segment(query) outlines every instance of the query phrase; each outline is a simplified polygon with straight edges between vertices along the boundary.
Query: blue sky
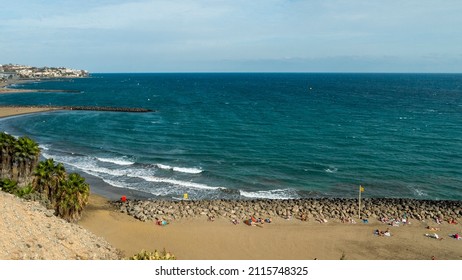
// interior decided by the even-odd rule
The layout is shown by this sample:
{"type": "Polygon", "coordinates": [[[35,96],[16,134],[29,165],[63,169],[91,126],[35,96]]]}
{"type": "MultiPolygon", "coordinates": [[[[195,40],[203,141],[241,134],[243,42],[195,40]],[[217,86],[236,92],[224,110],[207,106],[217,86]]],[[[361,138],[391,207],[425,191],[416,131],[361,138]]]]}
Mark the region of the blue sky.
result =
{"type": "Polygon", "coordinates": [[[142,0],[135,1],[107,0],[81,1],[30,0],[1,1],[0,20],[0,63],[15,63],[42,66],[65,66],[97,72],[457,72],[462,73],[462,0],[427,1],[423,0],[366,0],[362,1],[322,0],[142,0]]]}

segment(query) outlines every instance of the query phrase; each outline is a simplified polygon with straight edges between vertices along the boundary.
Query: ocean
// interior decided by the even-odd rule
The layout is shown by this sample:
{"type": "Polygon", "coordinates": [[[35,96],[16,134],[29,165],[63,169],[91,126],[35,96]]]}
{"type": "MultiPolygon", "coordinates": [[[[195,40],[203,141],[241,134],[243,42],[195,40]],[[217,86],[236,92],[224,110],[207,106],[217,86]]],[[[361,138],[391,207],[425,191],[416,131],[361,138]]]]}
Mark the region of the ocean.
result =
{"type": "Polygon", "coordinates": [[[0,130],[19,136],[27,135],[40,143],[43,157],[63,162],[67,169],[81,173],[117,190],[135,190],[157,199],[181,199],[186,192],[191,199],[252,199],[257,198],[290,199],[309,197],[357,197],[360,184],[364,187],[363,197],[395,197],[438,200],[443,199],[462,200],[462,74],[351,74],[297,73],[188,73],[142,74],[96,74],[89,78],[40,82],[16,85],[17,88],[74,90],[78,92],[48,92],[0,94],[0,104],[113,106],[120,107],[140,107],[155,110],[149,113],[100,112],[90,111],[59,111],[0,119],[0,130]]]}

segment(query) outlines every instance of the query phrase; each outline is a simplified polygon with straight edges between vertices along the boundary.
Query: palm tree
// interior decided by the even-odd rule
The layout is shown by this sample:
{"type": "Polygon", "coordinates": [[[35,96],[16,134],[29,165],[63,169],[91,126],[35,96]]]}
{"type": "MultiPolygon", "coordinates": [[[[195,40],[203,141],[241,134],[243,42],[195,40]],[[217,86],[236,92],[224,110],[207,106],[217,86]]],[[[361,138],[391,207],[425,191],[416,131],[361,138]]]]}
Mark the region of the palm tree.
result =
{"type": "Polygon", "coordinates": [[[13,155],[13,159],[12,178],[17,180],[19,186],[24,186],[31,183],[33,179],[32,175],[33,171],[37,165],[39,157],[40,151],[38,144],[33,140],[26,136],[24,137],[20,137],[14,144],[13,155]]]}
{"type": "Polygon", "coordinates": [[[88,203],[88,199],[90,194],[90,188],[83,177],[76,173],[71,173],[66,180],[62,181],[60,186],[58,190],[58,199],[56,205],[56,211],[57,215],[66,220],[70,222],[75,222],[80,219],[82,212],[84,208],[88,203]]]}
{"type": "Polygon", "coordinates": [[[13,165],[13,155],[14,145],[16,141],[16,139],[12,136],[4,132],[1,132],[0,135],[0,177],[3,178],[10,178],[11,174],[11,170],[13,165]]]}
{"type": "Polygon", "coordinates": [[[51,158],[46,160],[39,163],[34,173],[35,177],[33,182],[33,186],[36,191],[42,194],[42,196],[48,199],[53,207],[56,202],[59,187],[61,182],[65,180],[66,176],[66,172],[64,167],[62,163],[55,163],[53,159],[51,158]]]}

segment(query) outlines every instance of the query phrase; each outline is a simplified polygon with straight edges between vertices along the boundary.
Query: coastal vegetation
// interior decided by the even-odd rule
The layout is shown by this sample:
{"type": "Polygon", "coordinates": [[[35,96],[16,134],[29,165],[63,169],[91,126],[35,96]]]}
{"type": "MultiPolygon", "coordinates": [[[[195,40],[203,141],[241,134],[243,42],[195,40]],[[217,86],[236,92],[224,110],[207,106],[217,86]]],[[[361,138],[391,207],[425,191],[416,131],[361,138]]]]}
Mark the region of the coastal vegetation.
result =
{"type": "Polygon", "coordinates": [[[39,159],[40,150],[37,143],[28,137],[21,137],[17,139],[11,135],[4,133],[0,133],[0,146],[1,150],[0,155],[0,178],[6,178],[17,182],[20,188],[32,183],[32,174],[39,159]]]}
{"type": "Polygon", "coordinates": [[[172,254],[168,252],[164,249],[164,250],[160,252],[156,250],[154,252],[150,252],[145,250],[143,250],[139,253],[129,258],[129,260],[176,260],[176,257],[172,254]]]}
{"type": "Polygon", "coordinates": [[[87,205],[90,192],[90,188],[83,177],[76,173],[67,174],[63,163],[56,163],[53,159],[49,159],[39,162],[40,153],[40,149],[37,143],[33,140],[27,137],[19,137],[18,139],[4,132],[0,134],[0,189],[9,193],[15,194],[21,197],[39,200],[49,208],[55,210],[56,215],[70,222],[75,222],[80,219],[83,209],[87,205]]]}

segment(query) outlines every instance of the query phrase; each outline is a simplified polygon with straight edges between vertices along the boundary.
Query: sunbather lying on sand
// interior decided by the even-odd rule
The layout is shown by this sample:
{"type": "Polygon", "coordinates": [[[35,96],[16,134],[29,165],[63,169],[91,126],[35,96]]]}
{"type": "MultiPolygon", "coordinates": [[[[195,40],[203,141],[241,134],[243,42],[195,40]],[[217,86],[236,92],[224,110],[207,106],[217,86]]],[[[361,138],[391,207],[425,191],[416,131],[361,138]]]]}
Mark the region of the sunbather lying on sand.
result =
{"type": "Polygon", "coordinates": [[[456,240],[460,240],[461,238],[461,237],[457,232],[456,234],[450,235],[452,237],[456,239],[456,240]]]}
{"type": "Polygon", "coordinates": [[[425,234],[426,238],[427,237],[433,238],[439,240],[443,240],[443,238],[441,238],[435,233],[431,234],[425,234]]]}
{"type": "Polygon", "coordinates": [[[425,228],[431,231],[440,231],[440,228],[436,227],[432,227],[428,226],[425,228]]]}
{"type": "Polygon", "coordinates": [[[375,235],[381,236],[385,236],[390,237],[391,235],[391,234],[388,228],[387,229],[386,231],[379,231],[377,228],[374,232],[375,235]]]}

